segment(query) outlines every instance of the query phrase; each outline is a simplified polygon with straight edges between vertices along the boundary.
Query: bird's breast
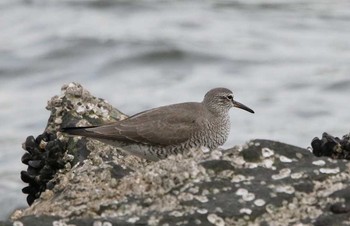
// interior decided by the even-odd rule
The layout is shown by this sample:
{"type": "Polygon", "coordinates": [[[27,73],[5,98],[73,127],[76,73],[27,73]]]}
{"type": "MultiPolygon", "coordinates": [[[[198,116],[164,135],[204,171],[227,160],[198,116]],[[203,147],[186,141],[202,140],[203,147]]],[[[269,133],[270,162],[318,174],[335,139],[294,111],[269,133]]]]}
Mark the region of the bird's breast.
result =
{"type": "Polygon", "coordinates": [[[202,127],[203,129],[196,137],[200,142],[202,146],[206,146],[210,149],[214,149],[224,144],[226,141],[229,135],[230,129],[230,121],[228,117],[224,117],[222,118],[218,118],[205,122],[205,126],[202,127]]]}

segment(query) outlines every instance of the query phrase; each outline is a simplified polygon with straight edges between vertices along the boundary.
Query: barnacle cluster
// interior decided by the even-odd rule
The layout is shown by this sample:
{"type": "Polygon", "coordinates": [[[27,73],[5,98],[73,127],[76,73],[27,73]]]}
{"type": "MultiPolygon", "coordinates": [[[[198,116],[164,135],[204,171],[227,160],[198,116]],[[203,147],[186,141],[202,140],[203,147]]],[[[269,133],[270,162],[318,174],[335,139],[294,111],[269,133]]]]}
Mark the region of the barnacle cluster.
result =
{"type": "Polygon", "coordinates": [[[23,193],[28,194],[27,199],[27,203],[30,205],[38,198],[43,191],[47,188],[51,189],[55,184],[49,183],[58,170],[64,168],[66,163],[63,159],[64,154],[66,150],[65,144],[58,140],[55,134],[45,132],[36,138],[32,136],[27,137],[23,147],[26,151],[21,160],[23,164],[28,165],[27,170],[25,171],[21,171],[21,178],[23,182],[28,183],[28,185],[22,189],[23,193]]]}
{"type": "Polygon", "coordinates": [[[318,157],[323,156],[332,157],[330,158],[339,159],[345,159],[349,160],[350,158],[350,134],[344,135],[341,139],[337,137],[334,137],[326,132],[322,134],[322,138],[320,140],[317,136],[312,140],[311,144],[314,155],[318,157]]]}

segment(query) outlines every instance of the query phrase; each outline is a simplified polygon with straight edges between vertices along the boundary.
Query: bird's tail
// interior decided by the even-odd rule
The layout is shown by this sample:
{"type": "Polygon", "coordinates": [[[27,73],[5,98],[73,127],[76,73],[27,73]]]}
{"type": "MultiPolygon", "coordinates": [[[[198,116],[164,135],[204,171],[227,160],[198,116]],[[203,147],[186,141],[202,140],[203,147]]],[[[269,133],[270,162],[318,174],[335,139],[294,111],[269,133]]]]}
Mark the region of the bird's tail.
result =
{"type": "Polygon", "coordinates": [[[62,128],[58,131],[71,135],[83,136],[88,137],[94,137],[95,133],[92,131],[87,130],[90,129],[97,127],[95,126],[89,126],[87,127],[70,127],[62,128]]]}

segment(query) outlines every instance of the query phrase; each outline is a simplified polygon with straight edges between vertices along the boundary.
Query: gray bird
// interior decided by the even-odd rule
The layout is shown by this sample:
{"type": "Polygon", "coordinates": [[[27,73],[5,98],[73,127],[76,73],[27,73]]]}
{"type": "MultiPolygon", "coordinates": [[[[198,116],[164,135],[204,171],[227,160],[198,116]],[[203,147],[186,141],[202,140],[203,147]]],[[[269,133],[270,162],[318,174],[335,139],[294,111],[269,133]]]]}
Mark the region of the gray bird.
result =
{"type": "Polygon", "coordinates": [[[212,150],[225,143],[228,137],[230,129],[230,125],[229,110],[233,107],[240,108],[249,112],[254,113],[254,111],[246,106],[234,100],[233,92],[228,89],[224,88],[215,88],[207,92],[202,102],[192,102],[182,103],[159,107],[136,114],[124,120],[105,125],[84,127],[77,127],[63,128],[61,131],[68,134],[82,136],[99,140],[100,141],[120,148],[129,153],[146,159],[155,161],[165,158],[169,155],[174,154],[181,153],[191,148],[205,147],[212,150]]]}

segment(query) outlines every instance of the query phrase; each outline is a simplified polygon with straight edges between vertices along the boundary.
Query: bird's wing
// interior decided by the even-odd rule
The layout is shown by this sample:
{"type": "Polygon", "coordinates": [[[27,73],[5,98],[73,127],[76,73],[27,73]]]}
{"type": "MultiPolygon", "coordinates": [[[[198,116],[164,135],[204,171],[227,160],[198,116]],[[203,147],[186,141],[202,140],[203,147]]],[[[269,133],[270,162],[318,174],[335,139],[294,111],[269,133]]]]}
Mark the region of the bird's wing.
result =
{"type": "Polygon", "coordinates": [[[85,130],[89,135],[84,135],[102,139],[111,139],[128,142],[135,142],[156,145],[164,145],[178,144],[187,141],[196,130],[198,127],[200,119],[198,112],[201,106],[196,103],[183,103],[149,110],[135,115],[127,119],[110,124],[91,128],[86,128],[85,130]]]}

